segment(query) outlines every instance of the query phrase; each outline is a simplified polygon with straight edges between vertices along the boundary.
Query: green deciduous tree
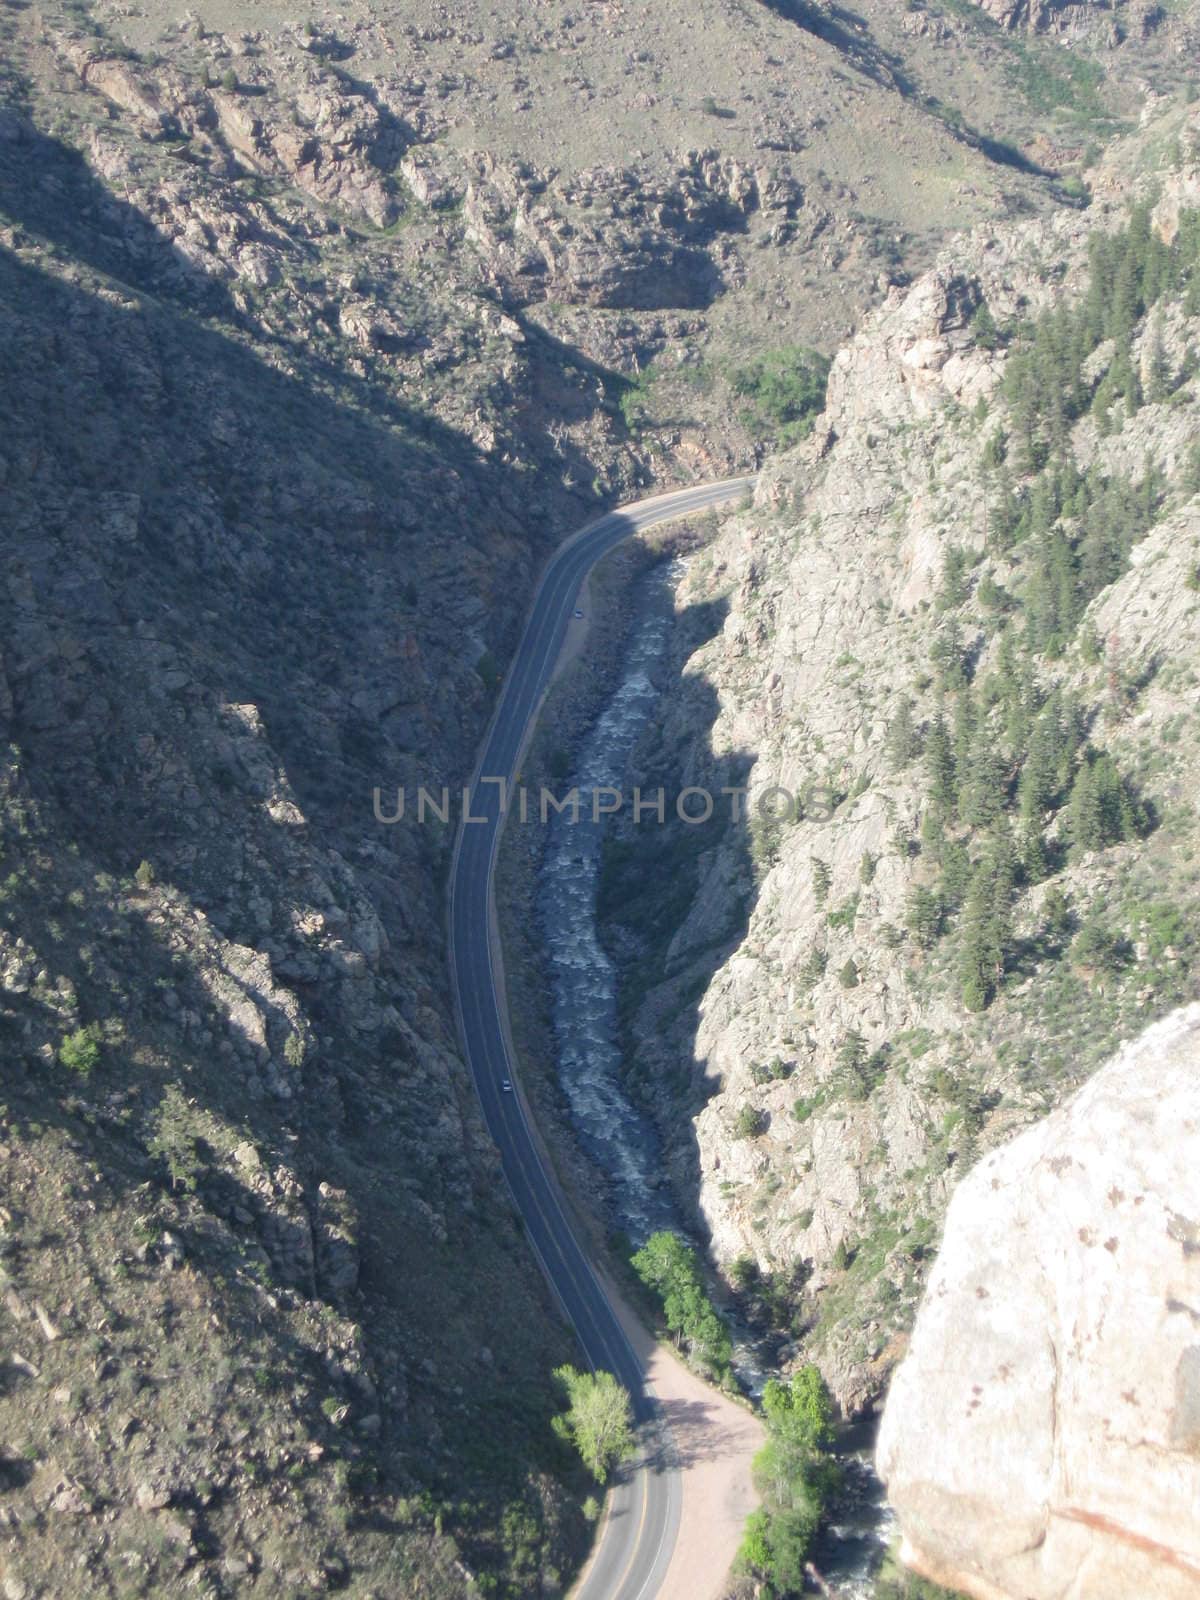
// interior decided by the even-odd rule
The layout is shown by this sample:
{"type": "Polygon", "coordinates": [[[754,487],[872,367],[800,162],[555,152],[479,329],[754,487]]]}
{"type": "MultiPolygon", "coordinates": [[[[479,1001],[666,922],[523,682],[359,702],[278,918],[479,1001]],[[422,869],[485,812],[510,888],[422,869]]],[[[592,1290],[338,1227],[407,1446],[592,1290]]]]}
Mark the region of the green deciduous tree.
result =
{"type": "Polygon", "coordinates": [[[729,1335],[704,1291],[696,1252],[677,1234],[669,1230],[662,1230],[652,1235],[645,1246],[632,1257],[632,1266],[639,1277],[658,1297],[668,1329],[674,1334],[677,1344],[686,1343],[691,1356],[697,1363],[715,1373],[723,1373],[728,1367],[732,1348],[729,1335]]]}
{"type": "Polygon", "coordinates": [[[771,1431],[792,1443],[812,1450],[829,1448],[833,1438],[833,1412],[829,1391],[818,1369],[810,1363],[796,1371],[787,1385],[776,1379],[769,1379],[763,1391],[762,1404],[771,1431]]]}
{"type": "Polygon", "coordinates": [[[827,1388],[816,1367],[806,1366],[794,1374],[788,1385],[771,1379],[763,1392],[763,1410],[768,1428],[768,1440],[753,1462],[754,1480],[764,1503],[748,1520],[740,1553],[742,1567],[769,1582],[777,1592],[798,1593],[804,1588],[806,1562],[826,1504],[838,1481],[837,1468],[826,1452],[833,1439],[832,1408],[827,1388]]]}
{"type": "Polygon", "coordinates": [[[768,353],[732,373],[733,390],[751,402],[750,425],[776,432],[785,441],[792,442],[804,436],[811,428],[813,419],[824,407],[830,360],[815,351],[800,346],[787,346],[768,353]]]}
{"type": "Polygon", "coordinates": [[[629,1394],[609,1372],[584,1373],[564,1364],[552,1375],[566,1398],[567,1412],[553,1419],[554,1430],[564,1441],[574,1445],[587,1468],[599,1483],[604,1483],[613,1467],[631,1454],[634,1446],[632,1408],[629,1394]]]}

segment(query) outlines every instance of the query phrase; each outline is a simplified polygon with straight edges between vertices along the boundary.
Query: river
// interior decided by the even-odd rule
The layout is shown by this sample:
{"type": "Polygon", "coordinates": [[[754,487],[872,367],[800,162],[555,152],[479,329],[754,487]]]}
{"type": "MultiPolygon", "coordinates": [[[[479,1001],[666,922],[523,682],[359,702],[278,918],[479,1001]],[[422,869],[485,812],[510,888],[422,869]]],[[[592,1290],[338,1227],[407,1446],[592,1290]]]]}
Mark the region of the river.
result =
{"type": "MultiPolygon", "coordinates": [[[[617,968],[603,947],[596,915],[605,820],[592,821],[591,792],[602,788],[627,789],[626,776],[637,741],[653,717],[671,679],[675,591],[682,563],[664,560],[634,582],[630,595],[630,618],[619,676],[573,755],[568,787],[579,788],[579,821],[568,811],[551,818],[539,871],[537,899],[549,979],[559,1078],[577,1136],[586,1155],[610,1180],[611,1221],[637,1246],[657,1229],[672,1228],[685,1233],[664,1176],[660,1142],[654,1125],[622,1088],[617,968]]],[[[865,1600],[873,1591],[872,1577],[891,1534],[891,1516],[871,1464],[870,1441],[860,1431],[848,1433],[840,1458],[847,1491],[812,1553],[832,1592],[843,1600],[865,1600]]],[[[745,1330],[733,1326],[736,1374],[749,1392],[758,1392],[769,1373],[758,1358],[756,1343],[745,1330]]]]}

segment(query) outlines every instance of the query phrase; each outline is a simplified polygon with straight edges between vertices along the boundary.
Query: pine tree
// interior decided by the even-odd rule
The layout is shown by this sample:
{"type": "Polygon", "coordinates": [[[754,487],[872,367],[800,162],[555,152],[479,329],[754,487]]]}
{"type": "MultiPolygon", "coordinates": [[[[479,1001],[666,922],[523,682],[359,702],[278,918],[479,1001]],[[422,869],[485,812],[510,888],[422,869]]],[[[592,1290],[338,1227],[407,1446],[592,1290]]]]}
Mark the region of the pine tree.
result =
{"type": "Polygon", "coordinates": [[[1140,291],[1138,265],[1133,251],[1126,248],[1114,278],[1112,296],[1107,319],[1107,335],[1117,341],[1119,346],[1128,344],[1140,315],[1140,291]]]}
{"type": "Polygon", "coordinates": [[[960,794],[969,779],[970,758],[979,716],[976,699],[971,689],[965,688],[957,697],[954,710],[953,747],[956,791],[960,794]]]}
{"type": "Polygon", "coordinates": [[[811,880],[814,899],[818,907],[823,907],[827,900],[831,882],[831,875],[829,865],[821,858],[812,855],[810,859],[811,867],[811,880]]]}
{"type": "Polygon", "coordinates": [[[1037,820],[1030,820],[1023,826],[1020,844],[1020,860],[1022,873],[1026,882],[1032,886],[1042,882],[1050,873],[1050,864],[1041,827],[1037,820]]]}
{"type": "Polygon", "coordinates": [[[1069,905],[1062,891],[1056,887],[1052,887],[1046,894],[1042,908],[1046,929],[1053,937],[1062,938],[1072,930],[1073,920],[1069,905]]]}
{"type": "Polygon", "coordinates": [[[962,942],[960,950],[960,977],[962,1000],[968,1010],[983,1010],[993,999],[1001,980],[1012,943],[1011,908],[1015,870],[1015,860],[1011,837],[1005,825],[993,834],[984,857],[972,876],[963,912],[962,942]]]}
{"type": "Polygon", "coordinates": [[[1068,830],[1073,857],[1133,838],[1145,827],[1145,818],[1109,754],[1085,751],[1071,790],[1068,819],[1068,830]]]}
{"type": "Polygon", "coordinates": [[[920,854],[935,865],[941,864],[946,838],[946,818],[936,805],[927,809],[922,817],[920,840],[920,854]]]}
{"type": "Polygon", "coordinates": [[[943,911],[938,895],[929,886],[917,885],[909,893],[906,908],[906,925],[920,948],[929,950],[936,941],[941,931],[943,911]]]}
{"type": "Polygon", "coordinates": [[[940,708],[929,730],[926,742],[926,764],[929,783],[929,793],[932,804],[946,814],[953,814],[956,796],[955,789],[955,763],[944,715],[940,708]]]}
{"type": "Polygon", "coordinates": [[[886,745],[889,760],[894,770],[898,772],[907,767],[920,751],[920,737],[914,721],[914,704],[911,698],[905,695],[897,703],[895,713],[888,726],[886,745]]]}
{"type": "Polygon", "coordinates": [[[971,1011],[984,1010],[993,998],[1002,962],[1000,935],[994,902],[992,875],[986,866],[980,866],[974,874],[964,907],[960,959],[961,994],[964,1006],[971,1011]]]}
{"type": "Polygon", "coordinates": [[[931,650],[931,658],[940,690],[953,691],[961,688],[966,683],[965,664],[965,655],[960,628],[956,618],[951,618],[942,628],[934,640],[931,650]]]}
{"type": "Polygon", "coordinates": [[[993,549],[1003,552],[1017,542],[1017,531],[1020,519],[1020,503],[1013,487],[1011,475],[1007,464],[1001,463],[995,472],[995,494],[988,511],[988,543],[993,549]]]}
{"type": "Polygon", "coordinates": [[[985,473],[992,473],[997,471],[1005,461],[1007,453],[1007,436],[1002,428],[996,427],[985,442],[981,460],[981,464],[985,473]]]}
{"type": "Polygon", "coordinates": [[[1145,393],[1150,403],[1158,403],[1167,398],[1169,371],[1163,342],[1161,316],[1156,315],[1151,332],[1149,346],[1144,358],[1145,364],[1145,393]]]}
{"type": "Polygon", "coordinates": [[[147,1143],[148,1153],[164,1161],[173,1189],[195,1190],[201,1166],[198,1144],[200,1121],[193,1103],[187,1099],[178,1085],[172,1084],[166,1088],[155,1114],[153,1134],[147,1143]]]}
{"type": "Polygon", "coordinates": [[[970,879],[971,869],[970,857],[966,846],[959,841],[949,840],[944,845],[942,855],[942,871],[939,888],[941,904],[947,912],[955,912],[962,906],[970,879]]]}
{"type": "Polygon", "coordinates": [[[996,349],[1001,342],[999,332],[991,311],[986,300],[981,300],[971,320],[971,327],[976,345],[982,350],[989,351],[996,349]]]}
{"type": "Polygon", "coordinates": [[[967,574],[968,568],[967,552],[960,546],[952,546],[946,551],[943,561],[941,582],[935,600],[935,609],[939,611],[953,610],[964,603],[968,594],[967,574]]]}
{"type": "Polygon", "coordinates": [[[871,1085],[867,1069],[867,1049],[863,1036],[853,1029],[843,1040],[838,1049],[836,1080],[839,1090],[854,1099],[864,1099],[869,1092],[871,1085]]]}
{"type": "Polygon", "coordinates": [[[1030,736],[1028,752],[1022,768],[1018,786],[1020,816],[1027,822],[1038,821],[1054,803],[1060,788],[1065,741],[1061,720],[1061,698],[1056,691],[1036,718],[1030,736]]]}
{"type": "Polygon", "coordinates": [[[1072,856],[1076,857],[1103,845],[1103,814],[1091,763],[1085,759],[1078,770],[1070,793],[1068,825],[1072,856]]]}
{"type": "Polygon", "coordinates": [[[988,827],[1001,816],[1005,803],[1004,768],[994,734],[985,720],[981,720],[976,730],[967,764],[966,779],[960,791],[960,814],[964,822],[973,827],[988,827]]]}
{"type": "Polygon", "coordinates": [[[827,952],[818,948],[812,948],[806,957],[798,973],[798,983],[804,991],[811,990],[824,975],[828,961],[827,952]]]}

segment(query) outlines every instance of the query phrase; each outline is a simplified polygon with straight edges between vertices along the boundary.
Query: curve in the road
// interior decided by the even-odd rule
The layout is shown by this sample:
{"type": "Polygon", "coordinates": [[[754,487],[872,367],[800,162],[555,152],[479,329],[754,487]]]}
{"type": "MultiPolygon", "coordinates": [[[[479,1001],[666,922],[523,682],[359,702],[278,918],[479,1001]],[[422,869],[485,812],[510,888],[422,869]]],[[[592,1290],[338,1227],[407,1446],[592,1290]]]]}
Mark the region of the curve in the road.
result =
{"type": "Polygon", "coordinates": [[[641,529],[736,501],[753,489],[754,477],[742,477],[664,494],[617,509],[580,530],[555,551],[541,579],[521,641],[503,685],[470,787],[470,804],[458,831],[451,871],[449,941],[452,976],[463,1044],[487,1126],[500,1154],[504,1174],[536,1256],[592,1367],[612,1372],[631,1393],[647,1447],[611,1493],[602,1532],[575,1600],[652,1600],[669,1566],[680,1516],[681,1488],[640,1362],[567,1217],[555,1182],[545,1167],[521,1095],[502,1090],[503,1080],[516,1081],[505,1019],[503,985],[497,973],[493,933],[494,871],[504,820],[502,798],[511,787],[554,671],[578,591],[593,566],[618,544],[641,529]]]}

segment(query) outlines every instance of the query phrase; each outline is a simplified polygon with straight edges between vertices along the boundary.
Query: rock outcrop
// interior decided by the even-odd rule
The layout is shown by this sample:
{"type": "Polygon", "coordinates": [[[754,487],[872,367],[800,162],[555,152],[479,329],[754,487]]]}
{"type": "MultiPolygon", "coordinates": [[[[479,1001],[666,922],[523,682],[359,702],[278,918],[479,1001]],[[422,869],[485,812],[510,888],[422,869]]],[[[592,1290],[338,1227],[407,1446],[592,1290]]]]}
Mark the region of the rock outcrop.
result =
{"type": "MultiPolygon", "coordinates": [[[[1068,453],[1105,493],[1154,496],[1153,516],[1060,653],[1028,651],[1029,705],[1076,705],[1094,750],[1128,774],[1147,808],[1145,834],[1089,851],[1077,843],[1066,803],[1039,813],[1048,855],[1011,879],[1011,938],[1002,980],[983,1006],[963,989],[965,885],[983,861],[980,829],[961,813],[949,824],[931,803],[930,738],[947,719],[957,785],[971,767],[967,718],[999,691],[1037,583],[1028,522],[1009,545],[996,488],[1006,482],[1022,513],[1039,493],[1014,446],[1002,472],[987,461],[1014,438],[1011,331],[1045,307],[1078,305],[1085,289],[1089,234],[1123,228],[1145,174],[1132,150],[1125,165],[1104,170],[1092,208],[983,232],[961,241],[908,289],[897,289],[833,360],[825,414],[802,446],[766,465],[752,510],[728,521],[682,587],[681,675],[629,783],[750,787],[749,824],[624,834],[613,863],[614,951],[624,954],[639,1009],[631,1031],[630,1076],[658,1114],[678,1192],[720,1265],[741,1281],[769,1280],[794,1308],[779,1330],[805,1329],[804,1343],[850,1411],[878,1396],[918,1301],[931,1246],[955,1183],[978,1156],[1058,1105],[1131,1032],[1194,995],[1195,943],[1187,933],[1197,760],[1188,690],[1198,639],[1194,541],[1200,510],[1190,453],[1200,395],[1194,381],[1198,321],[1168,299],[1139,322],[1126,360],[1149,375],[1136,405],[1105,411],[1111,381],[1071,427],[1068,453]],[[950,687],[939,666],[950,640],[979,699],[950,687]],[[756,806],[774,784],[800,803],[774,821],[756,806]],[[685,908],[664,928],[656,896],[685,908]]],[[[1010,812],[993,838],[997,850],[1019,849],[1023,826],[1017,793],[1026,752],[993,709],[979,713],[1003,757],[993,788],[1010,812]]],[[[1180,108],[1169,125],[1185,155],[1154,218],[1162,239],[1174,236],[1177,195],[1194,194],[1197,112],[1180,108]]],[[[1114,351],[1101,343],[1085,381],[1096,387],[1114,351]]]]}
{"type": "Polygon", "coordinates": [[[1003,26],[1010,29],[1026,28],[1032,31],[1053,31],[1063,33],[1103,33],[1111,43],[1119,43],[1128,30],[1138,37],[1150,31],[1163,18],[1163,8],[1151,0],[1077,0],[978,0],[981,9],[1003,26]]]}
{"type": "Polygon", "coordinates": [[[1200,1178],[1200,1004],[1155,1023],[1099,1072],[1072,1101],[984,1161],[956,1191],[908,1355],[892,1380],[877,1456],[904,1533],[904,1558],[925,1575],[981,1600],[1120,1600],[1133,1595],[1193,1600],[1200,1587],[1200,1178]]]}

